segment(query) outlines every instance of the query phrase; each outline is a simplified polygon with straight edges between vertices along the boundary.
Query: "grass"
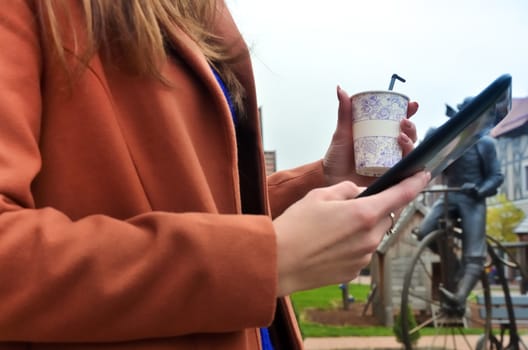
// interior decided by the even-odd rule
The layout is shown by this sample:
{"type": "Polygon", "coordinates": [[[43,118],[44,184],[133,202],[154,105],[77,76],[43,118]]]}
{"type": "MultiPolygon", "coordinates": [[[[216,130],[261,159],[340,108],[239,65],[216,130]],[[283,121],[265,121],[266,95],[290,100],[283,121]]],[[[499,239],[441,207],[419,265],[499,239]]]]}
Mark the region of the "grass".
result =
{"type": "MultiPolygon", "coordinates": [[[[308,308],[316,308],[327,309],[341,305],[342,301],[341,289],[336,285],[329,286],[306,291],[298,292],[292,295],[292,300],[296,309],[301,312],[308,308]]],[[[353,295],[357,302],[366,302],[370,288],[368,285],[360,284],[349,284],[349,294],[353,295]]]]}
{"type": "MultiPolygon", "coordinates": [[[[336,285],[296,293],[292,295],[292,301],[295,308],[302,333],[304,337],[328,337],[351,336],[393,336],[391,328],[381,326],[377,327],[339,326],[317,324],[306,320],[304,313],[305,310],[310,308],[323,309],[339,308],[342,304],[342,298],[341,289],[336,285]]],[[[349,293],[354,296],[356,302],[364,303],[367,299],[370,289],[369,285],[359,284],[349,284],[349,293]]]]}
{"type": "Polygon", "coordinates": [[[304,322],[301,326],[301,331],[304,338],[313,337],[332,337],[355,336],[394,336],[391,328],[381,327],[337,326],[330,326],[312,323],[308,322],[304,322]]]}
{"type": "MultiPolygon", "coordinates": [[[[304,338],[311,337],[330,337],[353,336],[394,336],[392,327],[376,326],[377,327],[367,326],[343,326],[325,325],[311,322],[305,318],[305,310],[310,309],[333,309],[342,307],[342,298],[341,289],[336,285],[295,293],[291,297],[296,313],[302,333],[304,338]]],[[[354,296],[356,302],[363,303],[367,300],[370,289],[369,285],[359,284],[349,284],[349,293],[354,296]]],[[[422,329],[422,335],[435,334],[439,330],[431,329],[422,329]]],[[[480,334],[482,329],[466,329],[465,333],[471,333],[480,334]]]]}

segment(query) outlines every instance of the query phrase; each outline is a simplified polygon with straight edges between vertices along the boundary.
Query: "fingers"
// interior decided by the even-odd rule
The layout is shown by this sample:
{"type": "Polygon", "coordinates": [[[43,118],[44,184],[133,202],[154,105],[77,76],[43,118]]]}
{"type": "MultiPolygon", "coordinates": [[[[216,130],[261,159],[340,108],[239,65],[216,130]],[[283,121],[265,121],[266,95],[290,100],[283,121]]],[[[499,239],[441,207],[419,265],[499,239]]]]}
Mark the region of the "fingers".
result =
{"type": "Polygon", "coordinates": [[[403,119],[400,123],[400,130],[404,133],[411,139],[413,143],[417,141],[417,130],[415,124],[411,121],[407,119],[403,119]]]}
{"type": "Polygon", "coordinates": [[[403,119],[400,124],[401,133],[398,137],[398,142],[402,150],[402,153],[404,157],[413,150],[414,144],[417,140],[417,132],[415,124],[407,119],[403,119]]]}
{"type": "Polygon", "coordinates": [[[413,101],[414,102],[409,102],[408,107],[407,113],[407,117],[409,118],[414,115],[417,111],[419,107],[418,103],[413,101]]]}
{"type": "Polygon", "coordinates": [[[278,295],[286,295],[296,291],[329,284],[349,279],[370,261],[372,255],[385,233],[393,223],[390,212],[395,212],[412,200],[427,183],[430,177],[427,173],[421,172],[380,193],[367,197],[355,198],[363,190],[351,182],[345,181],[329,187],[312,190],[302,199],[291,206],[281,215],[274,219],[273,223],[277,239],[278,295]]]}
{"type": "Polygon", "coordinates": [[[352,199],[358,196],[365,188],[358,186],[352,182],[348,181],[344,181],[328,187],[315,189],[308,194],[323,200],[330,201],[347,200],[352,199]]]}
{"type": "Polygon", "coordinates": [[[402,133],[400,133],[398,137],[398,143],[400,146],[402,150],[402,154],[404,157],[414,149],[414,143],[406,134],[402,133]]]}
{"type": "Polygon", "coordinates": [[[430,173],[426,172],[419,172],[407,178],[398,184],[389,188],[386,190],[374,195],[366,197],[365,205],[369,207],[377,209],[381,216],[389,215],[390,212],[396,212],[401,208],[405,206],[415,198],[427,185],[430,179],[430,173]]]}

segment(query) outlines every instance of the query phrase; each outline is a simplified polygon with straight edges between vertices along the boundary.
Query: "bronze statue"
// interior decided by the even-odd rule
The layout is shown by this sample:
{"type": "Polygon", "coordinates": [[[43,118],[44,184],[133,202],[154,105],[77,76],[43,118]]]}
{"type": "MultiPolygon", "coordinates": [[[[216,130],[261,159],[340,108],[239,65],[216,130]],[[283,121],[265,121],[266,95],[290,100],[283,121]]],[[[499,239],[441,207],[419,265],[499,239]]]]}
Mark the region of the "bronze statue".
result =
{"type": "MultiPolygon", "coordinates": [[[[451,217],[461,218],[463,252],[462,257],[462,265],[457,273],[458,281],[457,291],[451,292],[442,288],[440,290],[444,297],[445,301],[457,310],[463,313],[465,309],[465,302],[467,297],[480,278],[484,265],[486,253],[486,198],[495,195],[504,178],[497,157],[494,138],[488,136],[484,136],[458,159],[451,164],[443,173],[445,184],[449,187],[458,187],[463,191],[457,192],[451,192],[447,194],[448,210],[451,217]]],[[[421,224],[418,231],[418,238],[421,239],[431,232],[438,228],[438,220],[443,214],[444,197],[440,197],[433,205],[421,224]]],[[[449,118],[457,112],[454,108],[447,106],[446,114],[449,118]]],[[[472,98],[466,98],[463,103],[457,106],[460,111],[472,98]]]]}

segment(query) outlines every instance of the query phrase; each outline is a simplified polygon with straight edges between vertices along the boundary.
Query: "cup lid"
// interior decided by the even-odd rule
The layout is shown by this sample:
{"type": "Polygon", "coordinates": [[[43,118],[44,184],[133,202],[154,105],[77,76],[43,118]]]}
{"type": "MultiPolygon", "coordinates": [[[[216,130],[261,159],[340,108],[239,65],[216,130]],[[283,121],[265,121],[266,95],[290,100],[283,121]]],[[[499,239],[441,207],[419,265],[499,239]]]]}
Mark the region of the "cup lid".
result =
{"type": "Polygon", "coordinates": [[[353,98],[357,96],[368,94],[385,94],[398,95],[404,98],[409,101],[410,101],[410,98],[406,95],[402,93],[396,91],[390,90],[369,90],[361,92],[355,94],[350,97],[353,98]]]}

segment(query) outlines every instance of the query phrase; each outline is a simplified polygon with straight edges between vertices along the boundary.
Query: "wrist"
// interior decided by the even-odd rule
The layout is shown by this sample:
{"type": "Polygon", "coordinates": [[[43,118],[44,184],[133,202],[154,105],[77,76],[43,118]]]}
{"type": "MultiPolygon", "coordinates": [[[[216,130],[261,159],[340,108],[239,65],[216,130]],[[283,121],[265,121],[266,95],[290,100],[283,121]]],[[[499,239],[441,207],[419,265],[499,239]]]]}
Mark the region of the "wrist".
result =
{"type": "Polygon", "coordinates": [[[272,222],[276,233],[277,255],[277,273],[278,277],[277,288],[277,296],[280,297],[286,296],[300,289],[297,280],[295,271],[297,263],[299,260],[296,245],[292,238],[294,235],[286,233],[289,233],[287,220],[281,220],[280,216],[272,222]]]}

